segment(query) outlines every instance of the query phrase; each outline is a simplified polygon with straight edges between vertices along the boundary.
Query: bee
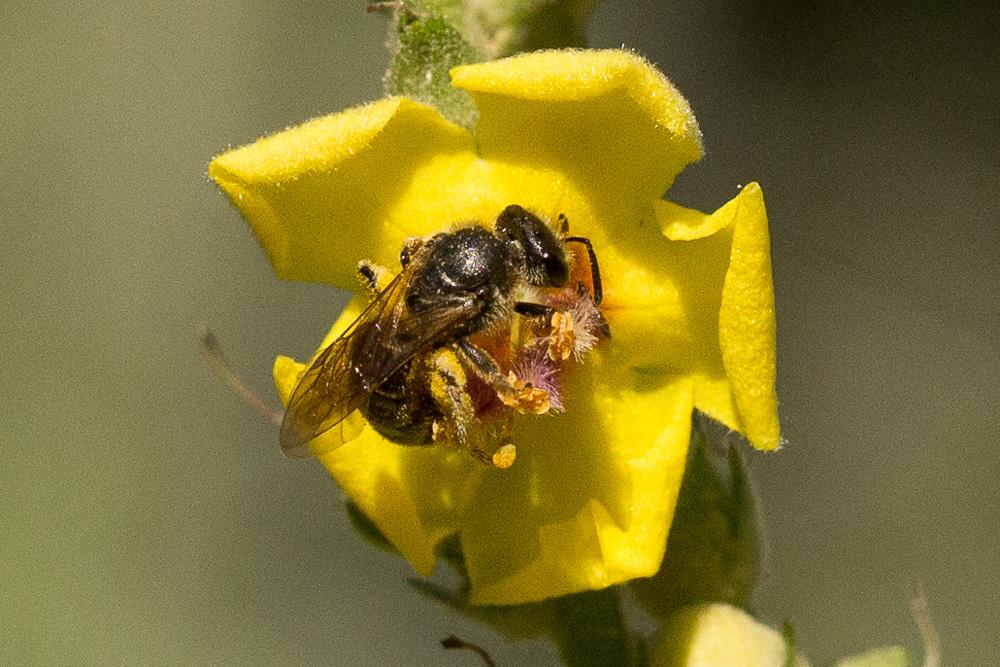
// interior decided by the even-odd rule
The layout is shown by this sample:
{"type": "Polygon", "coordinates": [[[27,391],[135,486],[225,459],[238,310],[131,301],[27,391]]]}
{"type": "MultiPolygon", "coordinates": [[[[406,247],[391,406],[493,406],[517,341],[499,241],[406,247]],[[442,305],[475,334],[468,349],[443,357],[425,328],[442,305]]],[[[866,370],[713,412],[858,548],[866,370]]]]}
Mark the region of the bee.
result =
{"type": "MultiPolygon", "coordinates": [[[[571,279],[571,264],[564,244],[575,241],[585,245],[591,266],[592,300],[598,305],[602,295],[596,256],[589,241],[581,237],[563,238],[537,216],[518,205],[509,205],[499,214],[491,231],[476,223],[421,239],[408,239],[400,254],[401,273],[388,280],[389,270],[361,261],[358,274],[374,296],[370,303],[354,322],[316,357],[300,379],[291,396],[280,430],[281,450],[289,457],[310,456],[309,441],[339,426],[338,445],[346,441],[344,421],[356,410],[383,437],[400,445],[426,445],[443,440],[467,449],[479,459],[504,468],[513,461],[513,444],[504,456],[488,455],[484,448],[470,441],[469,431],[479,408],[469,385],[485,386],[503,404],[519,412],[544,413],[549,406],[546,392],[503,372],[492,354],[471,339],[509,326],[515,314],[540,318],[553,309],[547,305],[518,301],[516,295],[532,288],[565,288],[571,279]]],[[[569,226],[563,215],[559,217],[563,235],[569,226]]]]}

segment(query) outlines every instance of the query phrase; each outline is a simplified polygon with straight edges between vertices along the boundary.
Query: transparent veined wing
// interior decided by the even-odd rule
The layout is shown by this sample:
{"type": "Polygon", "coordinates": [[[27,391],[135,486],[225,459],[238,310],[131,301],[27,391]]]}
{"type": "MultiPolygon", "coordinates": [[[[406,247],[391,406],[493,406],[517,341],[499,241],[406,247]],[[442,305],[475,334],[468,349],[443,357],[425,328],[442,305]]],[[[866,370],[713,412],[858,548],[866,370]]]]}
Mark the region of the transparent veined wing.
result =
{"type": "Polygon", "coordinates": [[[409,312],[404,297],[411,273],[421,263],[414,261],[384,289],[380,292],[345,332],[319,354],[301,377],[292,394],[281,426],[280,441],[282,451],[291,458],[310,457],[309,441],[339,426],[336,447],[349,440],[355,429],[344,429],[344,420],[356,410],[364,408],[372,392],[419,353],[448,340],[450,334],[482,309],[482,304],[471,295],[448,297],[441,304],[418,313],[409,312]]]}

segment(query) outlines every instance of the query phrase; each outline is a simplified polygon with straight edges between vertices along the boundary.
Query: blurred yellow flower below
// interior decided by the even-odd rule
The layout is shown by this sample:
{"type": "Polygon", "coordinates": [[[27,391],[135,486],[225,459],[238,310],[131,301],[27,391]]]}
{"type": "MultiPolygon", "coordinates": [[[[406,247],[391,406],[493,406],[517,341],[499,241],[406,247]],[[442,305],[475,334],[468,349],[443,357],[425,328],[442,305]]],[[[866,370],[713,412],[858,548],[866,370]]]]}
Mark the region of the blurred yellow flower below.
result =
{"type": "MultiPolygon", "coordinates": [[[[476,604],[516,604],[604,586],[654,574],[661,562],[683,472],[695,407],[740,433],[759,449],[774,449],[780,444],[775,392],[775,332],[767,225],[761,189],[753,183],[714,213],[706,215],[660,199],[679,171],[702,154],[700,134],[687,102],[655,68],[629,52],[610,50],[541,52],[452,69],[452,85],[471,93],[480,114],[474,134],[448,122],[436,110],[404,98],[390,98],[309,122],[216,157],[208,171],[251,224],[279,276],[353,289],[359,258],[394,267],[405,238],[441,231],[462,220],[490,224],[506,205],[515,203],[552,220],[565,213],[575,234],[590,238],[599,257],[605,296],[602,308],[613,334],[567,375],[561,397],[565,413],[517,417],[514,436],[519,458],[509,470],[489,469],[451,448],[397,446],[366,426],[355,440],[331,451],[320,435],[311,447],[339,484],[421,574],[428,575],[436,564],[435,548],[447,535],[459,534],[476,604]]],[[[305,366],[279,356],[273,370],[280,395],[286,403],[305,366]]],[[[361,312],[362,301],[354,300],[323,342],[328,345],[361,312]]]]}
{"type": "Polygon", "coordinates": [[[663,628],[651,656],[651,664],[655,667],[713,667],[723,665],[730,667],[809,667],[809,661],[802,655],[787,656],[789,645],[779,632],[759,622],[742,610],[726,604],[705,604],[689,607],[676,614],[663,628]]]}

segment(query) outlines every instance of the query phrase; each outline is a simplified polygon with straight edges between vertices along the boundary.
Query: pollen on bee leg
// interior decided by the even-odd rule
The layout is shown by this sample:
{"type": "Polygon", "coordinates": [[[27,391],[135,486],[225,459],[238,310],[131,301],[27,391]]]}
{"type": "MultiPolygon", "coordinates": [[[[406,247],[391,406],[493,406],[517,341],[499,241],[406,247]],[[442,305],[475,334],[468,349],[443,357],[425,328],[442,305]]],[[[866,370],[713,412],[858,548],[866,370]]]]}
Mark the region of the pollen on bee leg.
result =
{"type": "Polygon", "coordinates": [[[551,332],[548,338],[548,357],[554,361],[562,361],[567,360],[576,347],[576,329],[573,313],[568,311],[555,311],[551,318],[551,332]]]}
{"type": "Polygon", "coordinates": [[[377,294],[388,286],[393,277],[390,271],[385,267],[374,263],[368,260],[362,260],[358,262],[357,271],[358,278],[362,285],[373,295],[377,294]]]}
{"type": "Polygon", "coordinates": [[[464,446],[468,437],[468,430],[475,414],[473,402],[467,391],[467,376],[453,350],[441,348],[428,361],[430,395],[443,417],[432,423],[432,441],[443,442],[460,447],[464,446]]]}

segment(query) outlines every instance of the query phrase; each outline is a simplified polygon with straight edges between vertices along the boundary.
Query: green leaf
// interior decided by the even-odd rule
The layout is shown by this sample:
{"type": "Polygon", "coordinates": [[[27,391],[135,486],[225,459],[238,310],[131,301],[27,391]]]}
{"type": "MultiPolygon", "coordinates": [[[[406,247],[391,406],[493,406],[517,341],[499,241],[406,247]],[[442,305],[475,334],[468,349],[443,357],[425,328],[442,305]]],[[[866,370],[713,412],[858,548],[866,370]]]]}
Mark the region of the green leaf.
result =
{"type": "Polygon", "coordinates": [[[468,603],[467,591],[450,589],[430,581],[414,578],[409,580],[410,585],[424,595],[446,605],[464,616],[475,619],[495,629],[511,640],[544,638],[552,636],[556,610],[550,601],[512,606],[476,606],[468,603]]]}
{"type": "Polygon", "coordinates": [[[454,590],[424,579],[412,579],[408,582],[418,591],[468,617],[473,618],[497,630],[510,640],[551,638],[559,649],[563,662],[571,667],[577,665],[606,665],[642,667],[647,664],[644,647],[632,634],[624,618],[620,590],[616,588],[580,593],[535,603],[509,606],[489,606],[471,605],[468,601],[469,586],[458,538],[454,537],[444,540],[438,550],[440,556],[453,567],[460,577],[460,585],[454,590]]]}
{"type": "Polygon", "coordinates": [[[548,48],[582,47],[586,45],[584,30],[598,0],[464,0],[423,0],[419,3],[426,10],[436,12],[445,17],[462,33],[466,40],[489,59],[501,58],[518,53],[548,48]]]}
{"type": "Polygon", "coordinates": [[[386,94],[401,95],[432,105],[453,122],[472,129],[477,113],[467,92],[451,88],[449,70],[455,66],[508,56],[521,52],[545,48],[581,47],[585,45],[583,30],[598,0],[403,0],[398,2],[369,2],[370,9],[392,10],[392,20],[389,43],[391,62],[385,76],[386,94]]]}
{"type": "Polygon", "coordinates": [[[791,623],[786,621],[783,625],[781,634],[785,645],[785,667],[795,667],[796,662],[796,658],[798,654],[798,646],[796,633],[794,627],[791,623]]]}
{"type": "Polygon", "coordinates": [[[460,580],[457,588],[448,588],[428,580],[414,578],[409,580],[410,585],[426,596],[445,604],[460,613],[492,627],[512,640],[551,636],[556,612],[551,600],[539,603],[510,606],[483,606],[471,605],[468,600],[470,588],[460,541],[456,534],[443,540],[437,548],[438,556],[452,567],[460,580]]]}
{"type": "Polygon", "coordinates": [[[557,612],[554,635],[564,663],[570,666],[609,666],[638,665],[640,654],[638,646],[624,619],[621,596],[618,588],[614,587],[602,590],[584,592],[555,599],[553,603],[557,612]]]}
{"type": "Polygon", "coordinates": [[[368,516],[364,514],[356,504],[347,500],[346,505],[347,515],[355,531],[366,541],[372,545],[382,550],[399,556],[399,553],[391,543],[381,532],[368,516]]]}
{"type": "Polygon", "coordinates": [[[908,652],[902,646],[887,646],[842,659],[835,663],[836,667],[908,667],[911,663],[908,652]]]}
{"type": "Polygon", "coordinates": [[[681,607],[703,602],[722,602],[746,608],[757,578],[761,561],[755,496],[739,448],[735,446],[708,447],[704,433],[707,429],[696,423],[692,436],[692,445],[673,521],[668,538],[667,550],[659,572],[652,578],[631,582],[637,599],[647,610],[661,617],[667,616],[681,607]],[[722,449],[723,453],[715,454],[714,449],[722,449]]]}
{"type": "Polygon", "coordinates": [[[419,591],[431,598],[443,603],[465,616],[476,619],[499,631],[510,640],[549,638],[556,642],[564,665],[585,667],[606,665],[617,667],[632,665],[638,667],[646,664],[644,648],[633,636],[625,622],[617,588],[575,594],[538,603],[509,606],[477,606],[468,604],[466,596],[422,579],[411,579],[410,584],[419,591]]]}
{"type": "Polygon", "coordinates": [[[412,3],[405,3],[405,8],[394,11],[394,24],[390,48],[394,53],[385,78],[386,94],[405,96],[436,107],[446,118],[470,129],[475,123],[476,111],[471,98],[467,92],[451,87],[449,70],[458,65],[482,61],[484,56],[468,42],[445,15],[417,7],[412,3]]]}

